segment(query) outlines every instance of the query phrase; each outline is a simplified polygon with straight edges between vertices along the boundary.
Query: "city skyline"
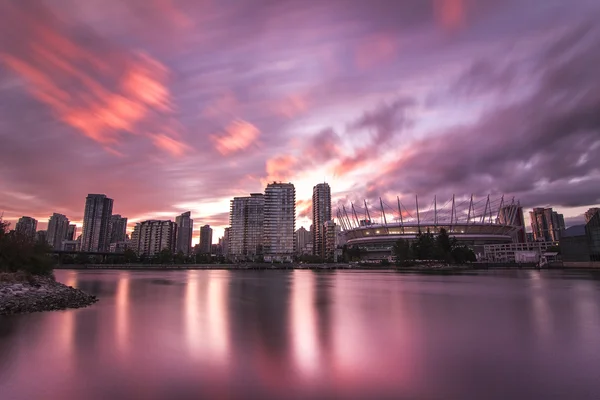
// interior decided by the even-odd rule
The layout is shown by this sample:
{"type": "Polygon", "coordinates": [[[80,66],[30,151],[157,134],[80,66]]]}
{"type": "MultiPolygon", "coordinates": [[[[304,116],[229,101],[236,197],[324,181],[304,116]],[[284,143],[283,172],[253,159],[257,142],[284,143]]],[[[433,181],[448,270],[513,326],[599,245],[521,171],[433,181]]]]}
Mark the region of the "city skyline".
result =
{"type": "MultiPolygon", "coordinates": [[[[600,206],[598,120],[592,116],[600,106],[595,68],[600,46],[600,29],[594,22],[600,5],[584,0],[565,2],[534,0],[526,4],[510,1],[420,0],[376,1],[371,6],[357,0],[305,3],[284,0],[277,6],[261,0],[232,11],[216,1],[209,5],[178,1],[136,7],[114,0],[92,0],[70,7],[34,2],[4,2],[0,7],[3,37],[0,82],[3,158],[0,174],[3,189],[0,212],[14,226],[21,216],[32,216],[45,230],[49,214],[64,214],[80,229],[84,218],[80,200],[88,193],[105,193],[118,201],[114,211],[128,217],[128,233],[136,223],[153,218],[171,218],[190,210],[199,223],[192,233],[197,244],[200,225],[209,224],[220,238],[229,221],[228,200],[241,194],[258,192],[272,180],[294,182],[297,200],[297,227],[310,225],[312,186],[325,179],[332,187],[332,206],[360,199],[447,195],[452,193],[499,194],[518,198],[525,209],[552,208],[564,214],[567,226],[583,222],[586,209],[600,206]]],[[[523,224],[530,226],[528,213],[523,224]]]]}

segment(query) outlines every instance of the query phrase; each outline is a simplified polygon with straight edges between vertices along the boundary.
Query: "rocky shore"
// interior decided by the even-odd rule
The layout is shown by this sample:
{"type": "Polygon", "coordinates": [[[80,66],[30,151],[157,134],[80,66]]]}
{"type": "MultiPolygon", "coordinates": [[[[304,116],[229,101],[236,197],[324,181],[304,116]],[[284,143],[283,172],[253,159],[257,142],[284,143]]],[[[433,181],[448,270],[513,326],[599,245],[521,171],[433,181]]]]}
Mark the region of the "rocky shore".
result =
{"type": "Polygon", "coordinates": [[[97,297],[86,293],[80,290],[55,281],[53,277],[37,277],[39,276],[25,278],[16,274],[4,274],[0,280],[0,315],[9,315],[13,314],[55,310],[60,310],[70,308],[79,308],[88,306],[98,301],[97,297]]]}

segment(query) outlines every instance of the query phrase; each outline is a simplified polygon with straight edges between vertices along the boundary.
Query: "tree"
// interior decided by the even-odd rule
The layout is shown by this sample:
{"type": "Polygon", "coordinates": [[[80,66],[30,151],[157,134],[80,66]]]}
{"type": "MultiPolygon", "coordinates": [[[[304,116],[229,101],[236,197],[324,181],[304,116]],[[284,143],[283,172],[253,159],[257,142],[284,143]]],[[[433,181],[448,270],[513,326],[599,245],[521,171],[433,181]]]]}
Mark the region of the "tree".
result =
{"type": "Polygon", "coordinates": [[[468,247],[463,245],[464,246],[457,246],[453,248],[451,253],[453,261],[457,264],[463,264],[469,262],[476,262],[476,256],[472,249],[468,247]]]}
{"type": "Polygon", "coordinates": [[[406,240],[402,239],[398,239],[394,245],[392,250],[394,255],[396,258],[396,263],[401,264],[412,259],[413,258],[410,243],[406,240]]]}
{"type": "Polygon", "coordinates": [[[15,231],[9,232],[9,224],[0,218],[0,271],[9,272],[13,272],[22,271],[36,275],[47,275],[51,274],[56,261],[51,255],[52,249],[46,242],[41,241],[37,241],[27,236],[15,231]]]}
{"type": "Polygon", "coordinates": [[[84,253],[78,253],[74,258],[74,263],[76,264],[83,265],[88,264],[90,263],[90,259],[88,255],[84,253]]]}
{"type": "Polygon", "coordinates": [[[169,264],[173,262],[173,253],[170,249],[166,248],[161,250],[158,256],[158,260],[160,264],[169,264]]]}
{"type": "Polygon", "coordinates": [[[419,232],[415,240],[412,245],[412,252],[416,259],[423,260],[432,260],[435,256],[435,240],[433,235],[428,229],[426,233],[419,232]]]}
{"type": "Polygon", "coordinates": [[[126,262],[128,264],[137,262],[138,260],[137,254],[131,249],[126,249],[123,254],[125,260],[125,264],[126,262]]]}
{"type": "Polygon", "coordinates": [[[174,260],[176,264],[181,264],[185,263],[186,259],[186,257],[182,251],[180,251],[174,256],[174,260]]]}

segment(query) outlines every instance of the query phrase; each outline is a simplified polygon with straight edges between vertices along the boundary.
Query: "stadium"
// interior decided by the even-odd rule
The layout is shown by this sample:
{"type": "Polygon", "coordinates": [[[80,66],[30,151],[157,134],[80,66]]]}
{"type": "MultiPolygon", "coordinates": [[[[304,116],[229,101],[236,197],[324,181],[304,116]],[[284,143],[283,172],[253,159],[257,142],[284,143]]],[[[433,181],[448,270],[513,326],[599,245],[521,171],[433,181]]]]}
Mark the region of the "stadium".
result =
{"type": "Polygon", "coordinates": [[[523,213],[519,203],[513,199],[507,202],[503,197],[492,199],[488,196],[477,200],[472,196],[459,198],[453,196],[442,204],[434,197],[424,209],[417,196],[411,204],[403,203],[398,197],[394,208],[381,200],[375,205],[370,205],[364,200],[362,207],[352,203],[337,210],[337,217],[346,245],[360,247],[362,260],[369,261],[388,259],[392,256],[392,248],[398,239],[414,240],[419,232],[429,232],[436,234],[443,228],[462,245],[466,245],[472,249],[479,258],[483,253],[484,245],[510,243],[515,242],[518,234],[524,234],[523,213]]]}

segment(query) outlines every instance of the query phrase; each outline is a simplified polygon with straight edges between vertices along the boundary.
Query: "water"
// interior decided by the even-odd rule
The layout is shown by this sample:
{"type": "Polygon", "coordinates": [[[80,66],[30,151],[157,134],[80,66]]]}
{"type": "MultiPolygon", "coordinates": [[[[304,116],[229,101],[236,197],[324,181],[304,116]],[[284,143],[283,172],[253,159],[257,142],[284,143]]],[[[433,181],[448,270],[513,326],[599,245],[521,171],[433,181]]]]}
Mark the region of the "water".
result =
{"type": "Polygon", "coordinates": [[[89,308],[0,318],[0,399],[139,399],[316,398],[475,399],[600,399],[600,276],[589,273],[509,271],[456,275],[413,275],[390,272],[234,271],[87,272],[57,271],[58,280],[100,296],[100,302],[89,308]]]}

